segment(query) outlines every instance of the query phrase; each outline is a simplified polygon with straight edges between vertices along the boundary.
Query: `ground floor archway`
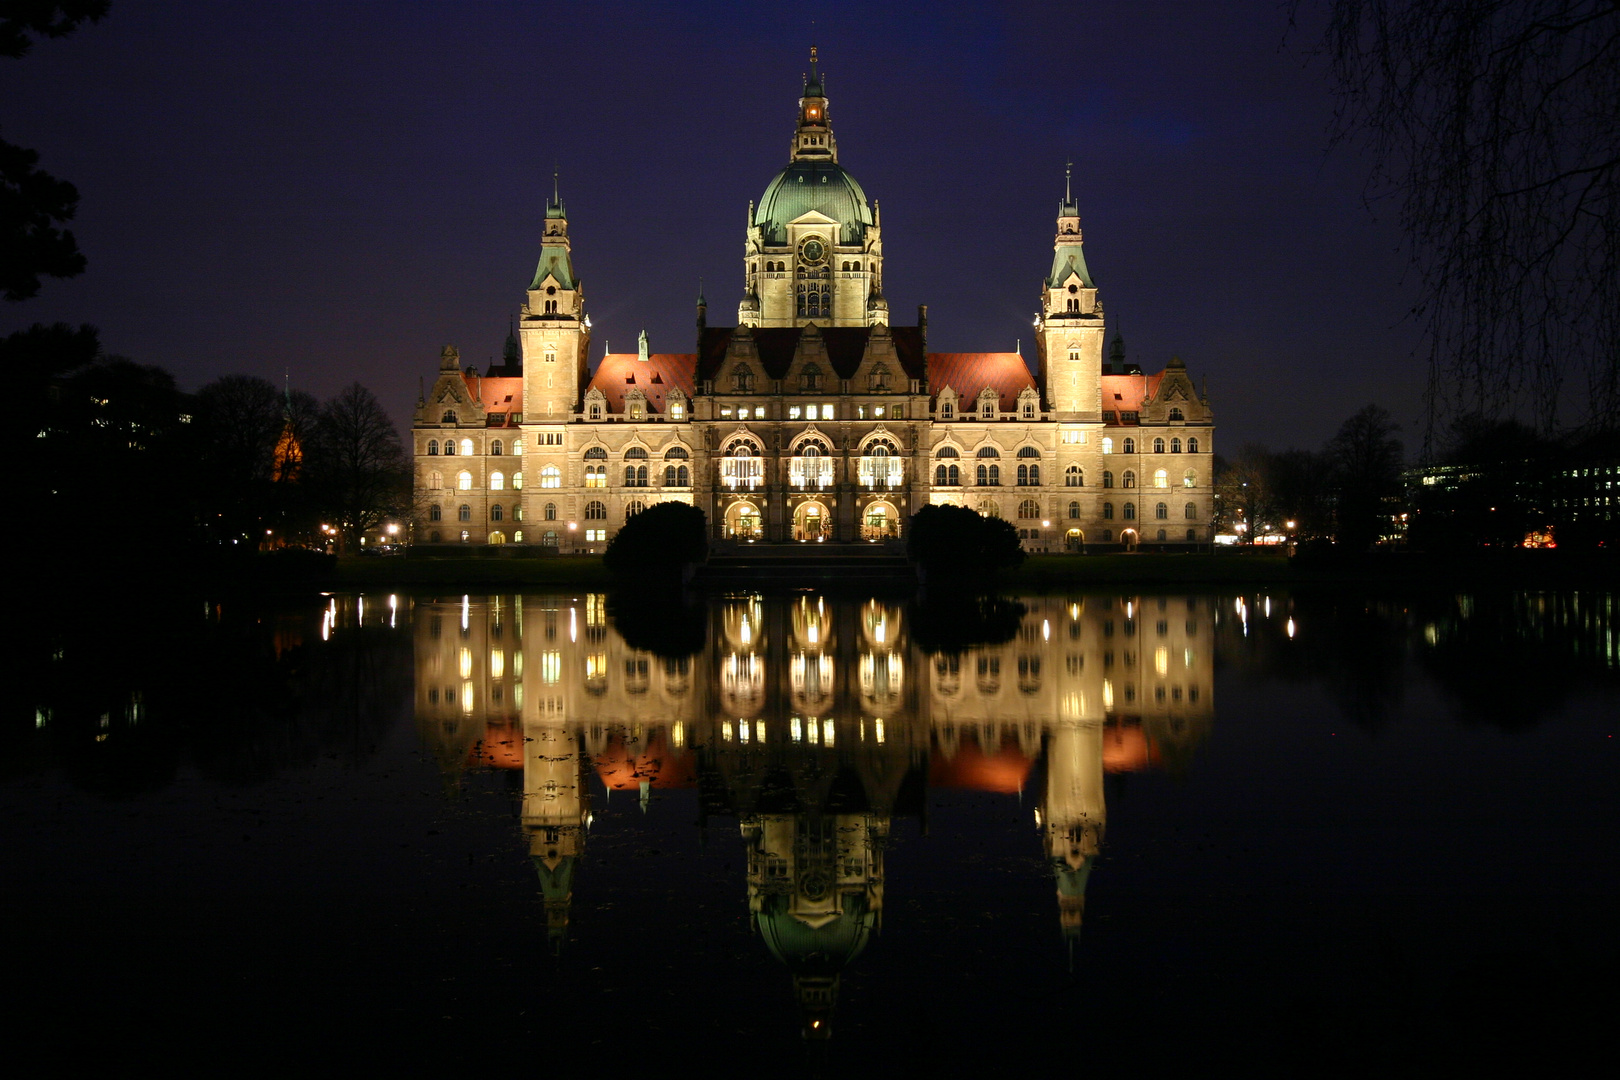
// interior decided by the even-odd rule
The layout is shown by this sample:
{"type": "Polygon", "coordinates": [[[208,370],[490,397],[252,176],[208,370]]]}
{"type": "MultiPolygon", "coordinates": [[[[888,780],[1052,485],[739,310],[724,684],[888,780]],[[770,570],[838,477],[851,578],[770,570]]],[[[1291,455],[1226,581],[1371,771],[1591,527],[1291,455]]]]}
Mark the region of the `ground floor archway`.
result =
{"type": "Polygon", "coordinates": [[[1127,529],[1122,531],[1121,536],[1121,543],[1126,551],[1136,551],[1138,543],[1138,535],[1135,529],[1127,529]]]}
{"type": "Polygon", "coordinates": [[[1073,528],[1068,530],[1065,536],[1064,547],[1065,551],[1078,553],[1084,551],[1084,535],[1081,529],[1073,528]]]}
{"type": "Polygon", "coordinates": [[[763,525],[761,513],[756,505],[748,501],[739,501],[730,505],[725,512],[725,534],[728,538],[741,539],[760,539],[763,535],[763,525]]]}
{"type": "Polygon", "coordinates": [[[900,528],[899,514],[895,507],[887,501],[875,501],[867,505],[862,516],[861,536],[863,540],[874,541],[894,539],[899,538],[900,528]]]}
{"type": "Polygon", "coordinates": [[[793,519],[793,540],[803,542],[822,542],[833,536],[833,522],[831,512],[825,504],[816,500],[811,500],[799,504],[794,510],[793,519]]]}

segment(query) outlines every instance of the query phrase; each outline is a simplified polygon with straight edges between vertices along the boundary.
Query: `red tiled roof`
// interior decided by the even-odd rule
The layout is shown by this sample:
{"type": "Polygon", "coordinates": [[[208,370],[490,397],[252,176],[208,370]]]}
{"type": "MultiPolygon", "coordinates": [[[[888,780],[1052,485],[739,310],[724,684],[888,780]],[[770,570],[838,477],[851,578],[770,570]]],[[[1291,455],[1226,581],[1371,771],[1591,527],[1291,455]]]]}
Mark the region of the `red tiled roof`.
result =
{"type": "Polygon", "coordinates": [[[930,353],[927,357],[930,390],[936,396],[946,385],[956,391],[960,408],[970,412],[975,409],[978,394],[987,386],[994,388],[1000,399],[999,409],[1004,412],[1015,412],[1018,394],[1025,389],[1035,387],[1034,378],[1022,357],[1016,353],[930,353]]]}
{"type": "Polygon", "coordinates": [[[665,413],[665,396],[671,388],[679,388],[690,402],[694,392],[694,376],[697,354],[651,354],[644,363],[637,354],[607,354],[599,364],[587,387],[599,389],[607,398],[610,411],[619,412],[624,410],[624,396],[629,390],[640,389],[646,396],[650,414],[665,413]]]}
{"type": "Polygon", "coordinates": [[[1161,371],[1153,374],[1131,375],[1102,375],[1101,380],[1101,408],[1105,413],[1110,412],[1117,414],[1122,411],[1139,411],[1142,402],[1156,395],[1165,372],[1161,371]]]}
{"type": "Polygon", "coordinates": [[[483,403],[492,426],[517,426],[513,418],[523,412],[523,381],[521,377],[484,377],[472,372],[463,371],[463,378],[470,395],[483,403]]]}

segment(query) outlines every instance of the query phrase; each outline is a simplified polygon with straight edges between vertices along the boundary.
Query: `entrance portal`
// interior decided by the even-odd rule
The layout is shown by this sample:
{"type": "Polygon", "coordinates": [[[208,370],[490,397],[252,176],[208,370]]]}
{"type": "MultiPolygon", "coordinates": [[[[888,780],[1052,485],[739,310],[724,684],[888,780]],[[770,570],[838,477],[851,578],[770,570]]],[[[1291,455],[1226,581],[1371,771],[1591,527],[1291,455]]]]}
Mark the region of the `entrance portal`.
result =
{"type": "Polygon", "coordinates": [[[862,538],[869,541],[896,539],[899,535],[899,516],[894,507],[886,502],[874,502],[866,508],[862,530],[862,538]]]}
{"type": "Polygon", "coordinates": [[[823,503],[810,501],[799,505],[794,511],[794,540],[802,542],[821,542],[831,537],[832,533],[831,515],[823,503]]]}
{"type": "Polygon", "coordinates": [[[743,501],[732,504],[727,510],[725,517],[725,535],[730,538],[752,540],[761,538],[763,533],[760,511],[750,502],[743,501]]]}
{"type": "Polygon", "coordinates": [[[1065,551],[1072,552],[1078,553],[1084,551],[1084,535],[1082,531],[1078,529],[1069,529],[1065,538],[1065,551]]]}

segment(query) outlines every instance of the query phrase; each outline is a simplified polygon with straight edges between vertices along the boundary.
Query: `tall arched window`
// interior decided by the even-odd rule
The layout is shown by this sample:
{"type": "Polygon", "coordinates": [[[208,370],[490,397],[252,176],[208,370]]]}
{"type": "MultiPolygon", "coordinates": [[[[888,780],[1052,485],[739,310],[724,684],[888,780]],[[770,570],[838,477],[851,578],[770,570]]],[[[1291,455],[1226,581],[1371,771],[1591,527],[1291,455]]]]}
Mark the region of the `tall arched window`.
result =
{"type": "Polygon", "coordinates": [[[1115,480],[1113,471],[1105,470],[1102,475],[1102,486],[1106,489],[1112,489],[1115,485],[1115,480]]]}
{"type": "Polygon", "coordinates": [[[1176,454],[1181,453],[1182,447],[1181,440],[1178,438],[1172,438],[1170,446],[1170,452],[1176,454]]]}
{"type": "Polygon", "coordinates": [[[1134,438],[1126,437],[1123,442],[1122,452],[1126,454],[1135,454],[1135,445],[1134,438]]]}
{"type": "Polygon", "coordinates": [[[492,521],[498,522],[503,520],[503,507],[499,504],[493,504],[490,509],[490,517],[492,521]]]}
{"type": "Polygon", "coordinates": [[[1158,502],[1155,507],[1155,519],[1160,520],[1168,520],[1168,505],[1163,502],[1158,502]]]}
{"type": "Polygon", "coordinates": [[[501,439],[492,439],[489,452],[491,456],[502,456],[504,445],[501,439]]]}
{"type": "Polygon", "coordinates": [[[475,452],[471,438],[465,438],[461,440],[460,451],[461,455],[471,456],[475,452]]]}
{"type": "Polygon", "coordinates": [[[470,490],[472,487],[472,474],[468,471],[463,471],[458,474],[457,481],[457,486],[459,490],[470,490]]]}
{"type": "Polygon", "coordinates": [[[1197,437],[1189,437],[1187,441],[1187,452],[1192,453],[1197,453],[1199,450],[1199,445],[1197,437]]]}
{"type": "Polygon", "coordinates": [[[1136,509],[1134,503],[1128,502],[1123,504],[1122,515],[1125,520],[1134,520],[1136,516],[1136,509]]]}
{"type": "Polygon", "coordinates": [[[458,520],[466,522],[471,520],[471,510],[470,506],[466,504],[462,504],[458,510],[458,520]]]}
{"type": "Polygon", "coordinates": [[[504,490],[505,482],[505,478],[503,473],[497,471],[490,474],[489,481],[489,486],[491,490],[504,490]]]}
{"type": "Polygon", "coordinates": [[[1102,507],[1103,511],[1103,518],[1106,520],[1111,520],[1115,517],[1114,505],[1110,502],[1104,502],[1102,507]]]}
{"type": "Polygon", "coordinates": [[[1081,508],[1079,502],[1073,500],[1068,503],[1067,512],[1068,519],[1079,519],[1081,515],[1081,508]]]}
{"type": "Polygon", "coordinates": [[[1196,504],[1192,502],[1187,502],[1184,507],[1184,518],[1187,520],[1196,520],[1197,516],[1197,511],[1196,504]]]}
{"type": "Polygon", "coordinates": [[[1040,517],[1039,505],[1035,499],[1026,499],[1019,502],[1018,513],[1018,517],[1022,519],[1031,519],[1040,517]]]}
{"type": "Polygon", "coordinates": [[[1114,451],[1114,442],[1112,437],[1104,437],[1101,442],[1102,453],[1111,455],[1114,451]]]}
{"type": "Polygon", "coordinates": [[[1153,442],[1153,452],[1157,454],[1161,454],[1165,452],[1166,446],[1164,439],[1156,437],[1153,442]]]}
{"type": "Polygon", "coordinates": [[[446,456],[454,456],[456,452],[456,445],[453,439],[447,439],[444,444],[443,451],[446,456]]]}
{"type": "Polygon", "coordinates": [[[544,507],[543,512],[544,520],[551,521],[557,520],[557,507],[555,503],[547,502],[544,507]]]}
{"type": "Polygon", "coordinates": [[[560,488],[561,474],[559,468],[548,464],[541,469],[541,488],[560,488]]]}
{"type": "Polygon", "coordinates": [[[436,522],[442,520],[442,511],[440,505],[435,503],[429,506],[429,520],[436,522]]]}
{"type": "Polygon", "coordinates": [[[1197,478],[1195,470],[1189,469],[1184,473],[1183,482],[1184,488],[1193,488],[1197,486],[1197,478]]]}
{"type": "Polygon", "coordinates": [[[587,504],[584,516],[586,520],[605,520],[607,516],[605,504],[599,501],[593,500],[587,504]]]}
{"type": "Polygon", "coordinates": [[[1136,488],[1136,476],[1133,470],[1126,470],[1122,475],[1122,487],[1127,489],[1136,488]]]}
{"type": "Polygon", "coordinates": [[[1164,488],[1168,487],[1168,475],[1167,470],[1161,468],[1156,470],[1154,474],[1154,486],[1157,488],[1164,488]]]}
{"type": "Polygon", "coordinates": [[[1065,468],[1065,487],[1083,487],[1083,470],[1077,465],[1072,464],[1065,468]]]}
{"type": "Polygon", "coordinates": [[[626,509],[626,520],[632,517],[643,512],[646,508],[642,501],[636,500],[629,503],[626,509]]]}
{"type": "Polygon", "coordinates": [[[439,442],[435,439],[428,440],[426,452],[430,456],[437,456],[439,453],[439,442]]]}

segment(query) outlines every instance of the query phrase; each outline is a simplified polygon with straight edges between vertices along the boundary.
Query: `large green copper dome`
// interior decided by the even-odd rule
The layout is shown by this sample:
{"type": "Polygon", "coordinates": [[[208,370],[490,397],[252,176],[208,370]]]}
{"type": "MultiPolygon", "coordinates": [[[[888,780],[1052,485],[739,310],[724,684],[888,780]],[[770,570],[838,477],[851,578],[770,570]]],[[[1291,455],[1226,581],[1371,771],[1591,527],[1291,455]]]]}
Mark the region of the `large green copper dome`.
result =
{"type": "Polygon", "coordinates": [[[768,185],[756,209],[754,224],[762,229],[764,244],[778,246],[788,243],[787,223],[810,211],[816,211],[839,222],[841,227],[836,244],[855,244],[863,242],[866,228],[873,223],[872,214],[864,192],[858,182],[836,163],[796,161],[788,165],[768,185]]]}

